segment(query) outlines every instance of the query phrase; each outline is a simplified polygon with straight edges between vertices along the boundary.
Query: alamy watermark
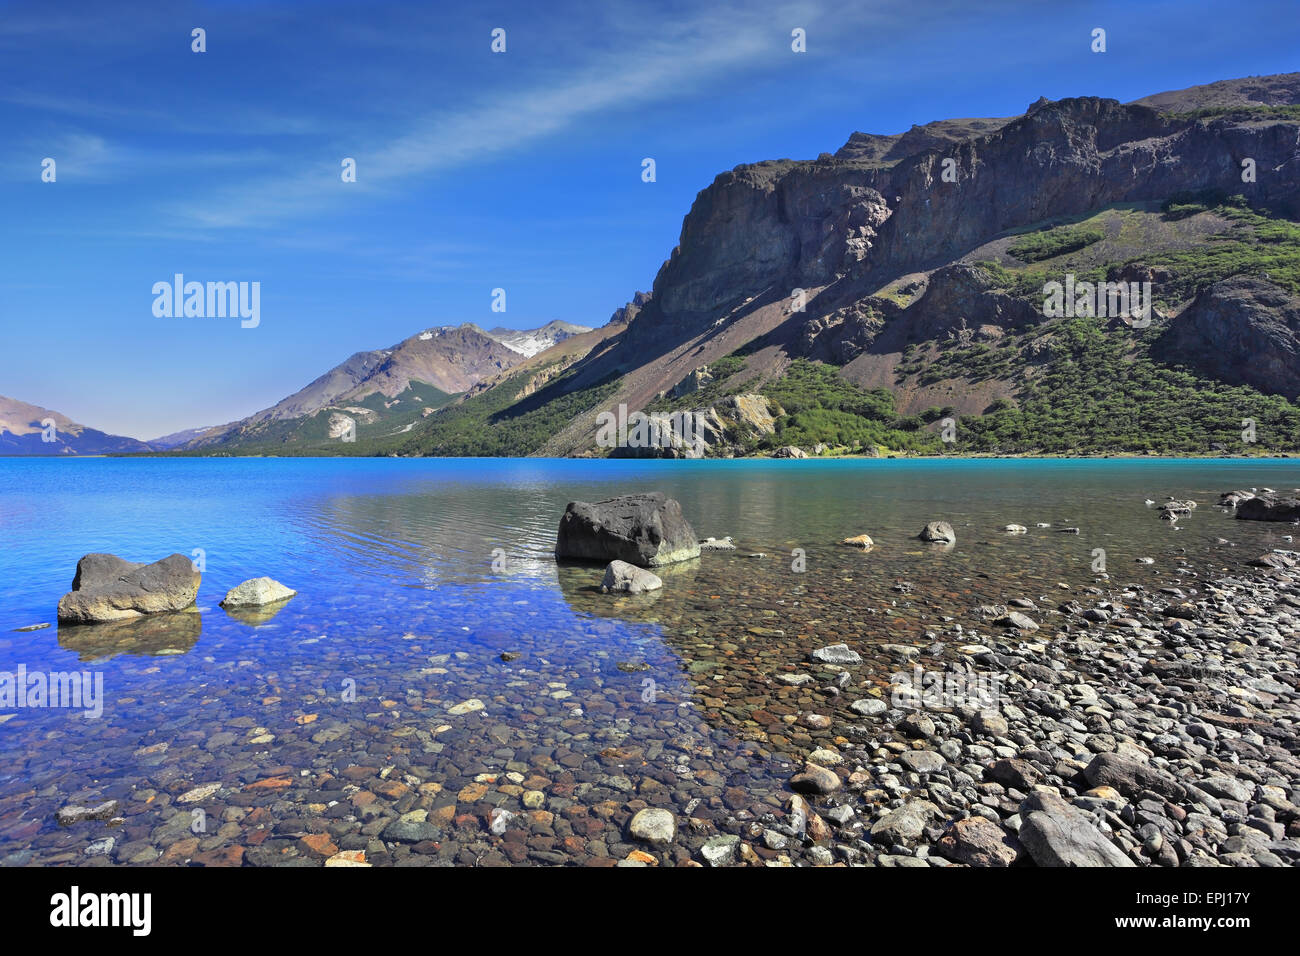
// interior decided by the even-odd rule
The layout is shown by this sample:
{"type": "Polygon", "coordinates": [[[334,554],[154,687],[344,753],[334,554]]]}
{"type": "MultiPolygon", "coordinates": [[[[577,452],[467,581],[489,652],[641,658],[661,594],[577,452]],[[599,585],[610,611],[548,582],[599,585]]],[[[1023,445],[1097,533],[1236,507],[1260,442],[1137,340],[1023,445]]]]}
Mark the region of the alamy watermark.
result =
{"type": "Polygon", "coordinates": [[[260,323],[260,281],[210,282],[185,281],[183,273],[176,273],[172,282],[160,281],[153,284],[152,293],[155,297],[152,309],[154,316],[160,318],[184,317],[211,318],[240,317],[242,328],[256,328],[260,323]]]}
{"type": "Polygon", "coordinates": [[[704,414],[697,412],[678,412],[665,416],[648,415],[640,411],[629,413],[626,404],[620,404],[615,411],[601,412],[597,417],[596,446],[604,448],[688,448],[702,455],[705,448],[704,429],[704,414]]]}
{"type": "Polygon", "coordinates": [[[973,707],[983,711],[999,711],[1003,693],[1003,676],[998,674],[982,674],[923,670],[919,664],[910,672],[897,672],[891,676],[891,706],[902,709],[950,709],[973,707]]]}
{"type": "Polygon", "coordinates": [[[58,672],[28,671],[25,664],[19,664],[15,672],[0,671],[0,710],[35,708],[63,708],[83,710],[87,719],[97,719],[103,715],[103,672],[58,672]]]}
{"type": "Polygon", "coordinates": [[[1049,318],[1098,317],[1114,317],[1122,319],[1133,328],[1148,328],[1151,323],[1152,297],[1150,281],[1139,282],[1103,282],[1077,281],[1073,273],[1066,273],[1065,282],[1049,281],[1042,286],[1044,316],[1049,318]]]}

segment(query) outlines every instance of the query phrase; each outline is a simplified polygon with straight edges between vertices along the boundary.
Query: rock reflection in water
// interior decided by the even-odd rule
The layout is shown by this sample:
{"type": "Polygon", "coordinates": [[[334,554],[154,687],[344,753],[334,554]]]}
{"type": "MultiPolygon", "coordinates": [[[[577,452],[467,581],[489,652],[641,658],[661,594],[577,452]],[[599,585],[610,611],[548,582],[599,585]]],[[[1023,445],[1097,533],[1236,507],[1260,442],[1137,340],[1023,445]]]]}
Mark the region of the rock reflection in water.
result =
{"type": "Polygon", "coordinates": [[[155,656],[185,654],[197,645],[202,629],[201,614],[196,610],[151,614],[130,620],[87,625],[60,626],[58,630],[58,645],[64,649],[76,653],[81,661],[102,660],[122,655],[155,656]]]}
{"type": "Polygon", "coordinates": [[[282,600],[258,606],[239,606],[222,608],[228,616],[244,624],[254,627],[266,624],[284,609],[292,598],[282,600]]]}

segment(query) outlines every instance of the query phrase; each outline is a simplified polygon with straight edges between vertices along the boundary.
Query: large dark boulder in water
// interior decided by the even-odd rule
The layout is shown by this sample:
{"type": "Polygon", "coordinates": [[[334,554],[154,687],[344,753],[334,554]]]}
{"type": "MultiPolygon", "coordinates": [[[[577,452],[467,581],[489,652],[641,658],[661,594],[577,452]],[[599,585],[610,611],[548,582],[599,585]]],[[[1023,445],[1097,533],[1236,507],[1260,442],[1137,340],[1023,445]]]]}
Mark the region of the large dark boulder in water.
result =
{"type": "Polygon", "coordinates": [[[1236,518],[1243,520],[1276,521],[1300,521],[1300,498],[1263,494],[1245,500],[1239,501],[1236,508],[1236,518]]]}
{"type": "Polygon", "coordinates": [[[178,553],[151,564],[136,564],[109,554],[88,554],[79,561],[70,592],[64,595],[58,605],[58,620],[62,623],[82,624],[124,620],[152,613],[178,611],[192,606],[195,602],[201,578],[190,559],[178,553]]]}
{"type": "Polygon", "coordinates": [[[570,502],[559,524],[555,553],[557,558],[607,562],[618,560],[643,567],[654,567],[698,557],[700,552],[697,536],[682,514],[679,503],[660,492],[620,496],[593,503],[570,502]]]}

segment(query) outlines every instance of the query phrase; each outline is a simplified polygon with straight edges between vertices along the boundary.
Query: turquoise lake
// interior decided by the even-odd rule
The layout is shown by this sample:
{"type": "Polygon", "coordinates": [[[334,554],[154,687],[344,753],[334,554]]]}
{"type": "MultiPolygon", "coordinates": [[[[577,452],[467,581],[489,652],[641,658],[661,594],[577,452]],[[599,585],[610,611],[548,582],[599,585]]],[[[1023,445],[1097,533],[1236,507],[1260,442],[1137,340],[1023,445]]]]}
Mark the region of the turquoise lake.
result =
{"type": "Polygon", "coordinates": [[[669,461],[316,459],[0,459],[0,671],[90,671],[103,676],[103,714],[93,719],[70,709],[12,708],[0,713],[0,862],[83,862],[88,833],[54,824],[53,811],[73,801],[119,800],[114,848],[95,864],[169,862],[206,853],[211,861],[297,858],[299,838],[330,824],[361,846],[368,812],[354,805],[357,786],[397,812],[428,811],[446,836],[422,844],[428,862],[464,862],[493,840],[486,828],[491,807],[520,808],[518,789],[546,792],[559,819],[579,803],[595,822],[557,832],[555,822],[522,852],[538,863],[574,862],[619,850],[619,838],[599,828],[602,807],[659,786],[718,813],[776,805],[802,742],[797,735],[756,730],[751,715],[772,711],[771,672],[815,646],[842,640],[867,652],[875,641],[924,643],[922,616],[1094,584],[1098,548],[1112,579],[1158,587],[1181,567],[1223,568],[1225,549],[1250,557],[1298,529],[1238,521],[1214,502],[1232,488],[1300,487],[1300,463],[1288,460],[1015,460],[669,461]],[[601,567],[557,566],[551,550],[566,503],[649,489],[675,496],[700,537],[733,535],[738,548],[664,570],[665,589],[640,600],[598,594],[601,567]],[[177,551],[204,563],[197,612],[139,624],[59,628],[54,613],[81,556],[93,551],[149,562],[177,551]],[[229,587],[264,574],[299,593],[269,620],[240,620],[217,606],[229,587]],[[952,550],[922,549],[915,535],[932,518],[951,522],[959,540],[952,550]],[[1195,499],[1200,507],[1175,527],[1158,520],[1154,506],[1169,496],[1195,499]],[[206,827],[186,833],[176,809],[205,806],[206,827]],[[842,538],[866,532],[877,544],[867,555],[839,545],[842,538]],[[210,797],[179,799],[207,784],[219,784],[210,797]],[[449,716],[451,708],[471,699],[482,709],[449,716]],[[1026,535],[1005,535],[1007,523],[1026,525],[1026,535]]]}

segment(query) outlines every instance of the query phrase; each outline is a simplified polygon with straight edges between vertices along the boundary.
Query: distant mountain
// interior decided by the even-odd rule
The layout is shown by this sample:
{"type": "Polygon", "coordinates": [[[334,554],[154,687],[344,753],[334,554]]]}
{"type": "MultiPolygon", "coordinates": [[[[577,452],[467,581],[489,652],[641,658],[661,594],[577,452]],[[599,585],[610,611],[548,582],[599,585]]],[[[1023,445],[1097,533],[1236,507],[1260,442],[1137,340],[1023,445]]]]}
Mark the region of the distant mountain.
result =
{"type": "Polygon", "coordinates": [[[0,455],[94,455],[151,451],[151,445],[133,438],[111,435],[75,422],[62,414],[43,407],[0,396],[0,455]]]}
{"type": "Polygon", "coordinates": [[[532,330],[514,330],[497,327],[486,332],[488,336],[527,357],[538,354],[571,337],[592,331],[591,327],[583,326],[558,320],[554,320],[541,328],[532,330]]]}
{"type": "Polygon", "coordinates": [[[167,450],[181,446],[203,434],[211,430],[211,425],[183,430],[149,440],[145,443],[154,449],[161,450],[167,450]]]}
{"type": "Polygon", "coordinates": [[[378,437],[404,434],[435,407],[566,339],[588,331],[586,327],[555,321],[533,330],[496,329],[487,333],[474,324],[428,328],[387,349],[358,352],[299,390],[270,407],[236,422],[203,430],[174,446],[187,452],[214,449],[259,453],[362,452],[378,437]],[[351,448],[340,448],[343,437],[351,448]]]}

